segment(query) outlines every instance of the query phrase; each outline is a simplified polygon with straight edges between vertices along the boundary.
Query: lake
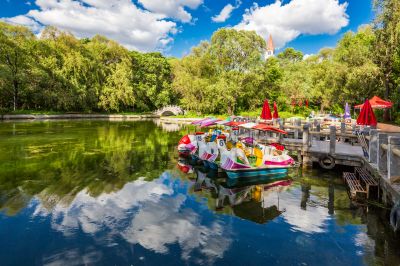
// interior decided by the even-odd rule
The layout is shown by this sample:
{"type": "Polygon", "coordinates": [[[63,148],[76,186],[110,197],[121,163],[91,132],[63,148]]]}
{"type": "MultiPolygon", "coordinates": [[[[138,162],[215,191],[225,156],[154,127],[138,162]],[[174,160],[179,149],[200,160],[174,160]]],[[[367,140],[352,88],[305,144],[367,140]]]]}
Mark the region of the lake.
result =
{"type": "Polygon", "coordinates": [[[209,172],[205,169],[195,169],[177,157],[176,146],[181,136],[189,132],[191,128],[151,121],[120,122],[91,120],[91,121],[0,122],[0,265],[400,265],[400,239],[390,230],[386,208],[379,206],[355,206],[349,201],[346,189],[342,182],[340,169],[328,172],[318,170],[304,171],[297,169],[272,181],[260,179],[233,181],[209,172]]]}

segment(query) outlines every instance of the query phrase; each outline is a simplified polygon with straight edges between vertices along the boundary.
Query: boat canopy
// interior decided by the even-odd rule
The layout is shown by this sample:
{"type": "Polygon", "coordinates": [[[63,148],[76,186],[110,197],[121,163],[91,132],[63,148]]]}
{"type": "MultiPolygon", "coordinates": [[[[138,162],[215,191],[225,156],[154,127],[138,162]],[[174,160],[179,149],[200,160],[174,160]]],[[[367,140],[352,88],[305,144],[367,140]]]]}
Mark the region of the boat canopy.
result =
{"type": "Polygon", "coordinates": [[[247,123],[245,123],[238,126],[240,127],[248,129],[252,129],[253,127],[257,125],[257,123],[251,122],[247,123]]]}
{"type": "Polygon", "coordinates": [[[285,131],[280,129],[273,126],[268,125],[264,124],[259,124],[255,126],[254,125],[253,129],[263,131],[271,131],[276,133],[285,134],[289,134],[285,131]]]}

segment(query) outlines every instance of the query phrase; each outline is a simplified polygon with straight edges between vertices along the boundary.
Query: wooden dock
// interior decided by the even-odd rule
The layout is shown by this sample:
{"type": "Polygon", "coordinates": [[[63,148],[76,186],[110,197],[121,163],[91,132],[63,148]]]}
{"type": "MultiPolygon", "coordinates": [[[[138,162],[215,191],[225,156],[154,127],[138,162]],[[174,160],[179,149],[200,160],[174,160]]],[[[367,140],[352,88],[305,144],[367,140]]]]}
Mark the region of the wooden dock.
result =
{"type": "Polygon", "coordinates": [[[273,133],[256,134],[256,139],[262,143],[272,143],[276,142],[284,145],[289,151],[296,152],[298,159],[304,167],[311,167],[315,163],[326,169],[331,169],[337,165],[361,167],[364,171],[378,180],[381,189],[382,201],[390,206],[400,201],[400,132],[372,129],[361,134],[356,134],[358,128],[353,124],[347,124],[343,123],[331,125],[325,125],[318,123],[311,123],[298,119],[286,120],[285,119],[274,121],[275,126],[288,132],[288,135],[277,135],[273,133]]]}

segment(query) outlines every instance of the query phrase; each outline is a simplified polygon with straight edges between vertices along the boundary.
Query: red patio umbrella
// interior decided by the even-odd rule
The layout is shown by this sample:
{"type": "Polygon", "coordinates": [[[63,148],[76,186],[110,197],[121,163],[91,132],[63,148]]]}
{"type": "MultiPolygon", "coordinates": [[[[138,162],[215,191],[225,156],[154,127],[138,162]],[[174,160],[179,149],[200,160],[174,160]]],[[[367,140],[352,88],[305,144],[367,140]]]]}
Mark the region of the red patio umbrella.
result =
{"type": "Polygon", "coordinates": [[[357,124],[359,125],[363,125],[376,126],[377,124],[376,118],[374,114],[373,110],[370,103],[368,99],[366,99],[365,103],[364,103],[360,113],[357,119],[357,124]]]}
{"type": "MultiPolygon", "coordinates": [[[[373,96],[369,101],[370,104],[373,109],[387,109],[392,107],[393,105],[393,103],[389,101],[386,101],[382,99],[377,96],[373,96]]],[[[360,109],[362,108],[364,104],[360,104],[355,106],[356,109],[360,109]]]]}
{"type": "Polygon", "coordinates": [[[261,119],[267,120],[271,120],[272,118],[271,111],[269,105],[268,100],[265,100],[264,103],[261,115],[261,119]]]}
{"type": "Polygon", "coordinates": [[[273,109],[274,109],[273,116],[274,119],[278,119],[279,117],[277,106],[276,102],[274,100],[273,109]]]}

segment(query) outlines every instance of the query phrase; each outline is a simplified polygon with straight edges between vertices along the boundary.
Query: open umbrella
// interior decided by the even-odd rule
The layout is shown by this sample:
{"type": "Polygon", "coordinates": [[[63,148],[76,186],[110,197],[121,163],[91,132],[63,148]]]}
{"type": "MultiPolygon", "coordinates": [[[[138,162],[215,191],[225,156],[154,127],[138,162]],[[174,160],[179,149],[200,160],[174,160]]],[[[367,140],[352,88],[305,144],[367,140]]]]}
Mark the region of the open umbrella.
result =
{"type": "Polygon", "coordinates": [[[273,109],[274,109],[273,116],[274,119],[278,119],[279,117],[277,106],[276,102],[274,100],[273,109]]]}
{"type": "Polygon", "coordinates": [[[270,109],[269,105],[268,100],[265,100],[264,103],[261,115],[261,119],[268,120],[272,120],[271,110],[270,109]]]}
{"type": "MultiPolygon", "coordinates": [[[[392,107],[393,105],[393,103],[389,101],[386,101],[376,96],[373,96],[369,101],[370,104],[373,109],[388,109],[392,107]]],[[[356,109],[360,109],[362,108],[364,104],[360,104],[355,106],[356,109]]]]}
{"type": "Polygon", "coordinates": [[[351,117],[350,111],[350,107],[346,101],[345,108],[345,113],[343,118],[346,119],[350,119],[351,117]]]}
{"type": "Polygon", "coordinates": [[[376,126],[377,124],[376,118],[370,103],[368,99],[367,98],[357,119],[357,124],[360,125],[376,126]]]}

